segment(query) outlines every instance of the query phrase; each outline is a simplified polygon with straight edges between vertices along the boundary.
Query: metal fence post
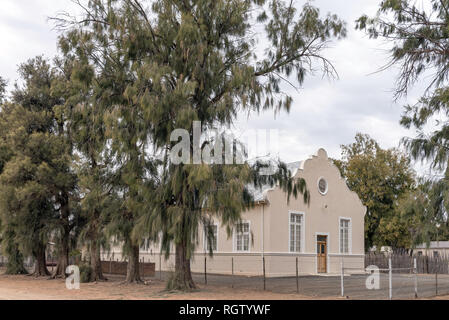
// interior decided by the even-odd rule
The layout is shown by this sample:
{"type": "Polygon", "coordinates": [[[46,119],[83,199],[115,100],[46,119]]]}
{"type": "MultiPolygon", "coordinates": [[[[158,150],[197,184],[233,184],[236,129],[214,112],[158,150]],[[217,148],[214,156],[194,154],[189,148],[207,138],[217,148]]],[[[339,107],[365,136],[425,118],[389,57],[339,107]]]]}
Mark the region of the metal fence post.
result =
{"type": "Polygon", "coordinates": [[[392,260],[390,256],[389,261],[389,299],[392,300],[392,260]]]}
{"type": "Polygon", "coordinates": [[[439,267],[438,263],[438,259],[436,262],[435,271],[435,293],[437,297],[438,295],[438,265],[439,267]]]}
{"type": "Polygon", "coordinates": [[[205,256],[204,263],[204,271],[205,283],[207,286],[207,256],[205,256]]]}
{"type": "Polygon", "coordinates": [[[297,256],[296,258],[296,280],[297,292],[299,295],[299,260],[297,256]]]}
{"type": "Polygon", "coordinates": [[[264,292],[266,289],[266,276],[265,261],[265,257],[263,257],[263,276],[264,288],[264,292]]]}
{"type": "Polygon", "coordinates": [[[415,294],[415,298],[418,298],[418,281],[417,272],[418,274],[417,269],[417,260],[418,259],[414,258],[414,283],[415,289],[414,287],[415,294]]]}
{"type": "Polygon", "coordinates": [[[232,280],[232,288],[234,288],[234,257],[232,257],[232,266],[231,264],[232,272],[232,278],[231,276],[232,280]]]}
{"type": "Polygon", "coordinates": [[[343,260],[341,263],[341,296],[344,297],[344,269],[343,260]]]}
{"type": "Polygon", "coordinates": [[[163,254],[159,253],[160,270],[159,275],[160,273],[160,280],[162,280],[162,255],[163,254]]]}

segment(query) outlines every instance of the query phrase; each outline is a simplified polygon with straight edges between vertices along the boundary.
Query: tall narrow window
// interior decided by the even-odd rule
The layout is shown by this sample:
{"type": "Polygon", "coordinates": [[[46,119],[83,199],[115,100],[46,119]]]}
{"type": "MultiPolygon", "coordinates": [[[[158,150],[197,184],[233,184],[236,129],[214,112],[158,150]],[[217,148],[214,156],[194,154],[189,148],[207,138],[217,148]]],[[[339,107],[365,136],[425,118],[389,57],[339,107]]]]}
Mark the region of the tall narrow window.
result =
{"type": "Polygon", "coordinates": [[[237,225],[236,230],[236,250],[239,251],[249,251],[250,239],[250,227],[249,223],[241,223],[237,225]]]}
{"type": "Polygon", "coordinates": [[[301,214],[295,213],[291,213],[290,220],[290,252],[296,253],[300,253],[301,251],[301,243],[302,231],[303,215],[301,214]]]}
{"type": "Polygon", "coordinates": [[[343,254],[349,254],[350,252],[349,248],[350,234],[350,224],[351,226],[350,220],[346,219],[340,219],[340,253],[343,254]]]}
{"type": "Polygon", "coordinates": [[[213,239],[210,239],[208,236],[208,230],[206,227],[205,234],[205,248],[207,252],[213,251],[217,251],[218,247],[217,243],[218,233],[218,226],[216,225],[212,225],[210,226],[213,237],[213,239]]]}

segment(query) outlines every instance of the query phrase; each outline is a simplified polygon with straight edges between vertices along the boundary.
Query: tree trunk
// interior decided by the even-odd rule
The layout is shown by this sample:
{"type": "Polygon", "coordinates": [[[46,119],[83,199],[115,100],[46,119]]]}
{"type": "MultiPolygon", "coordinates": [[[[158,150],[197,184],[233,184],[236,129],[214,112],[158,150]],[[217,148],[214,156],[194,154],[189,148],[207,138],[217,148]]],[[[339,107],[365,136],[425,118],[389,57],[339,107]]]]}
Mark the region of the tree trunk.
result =
{"type": "Polygon", "coordinates": [[[69,252],[70,230],[69,221],[70,211],[69,206],[68,195],[65,195],[63,199],[63,203],[61,207],[61,223],[63,231],[60,242],[60,247],[58,257],[58,264],[56,269],[51,278],[56,278],[61,277],[64,279],[67,277],[66,270],[69,264],[69,252]]]}
{"type": "Polygon", "coordinates": [[[46,258],[45,245],[39,244],[36,250],[35,263],[35,269],[33,274],[35,277],[48,276],[50,275],[46,265],[46,258]]]}
{"type": "Polygon", "coordinates": [[[90,250],[90,265],[92,270],[90,280],[90,282],[104,281],[108,280],[103,275],[101,265],[100,249],[100,245],[99,241],[95,240],[94,239],[91,243],[90,250]]]}
{"type": "Polygon", "coordinates": [[[193,280],[191,272],[190,260],[187,256],[187,252],[185,242],[180,244],[176,245],[176,251],[175,272],[174,277],[168,284],[168,289],[171,289],[185,291],[196,289],[196,286],[193,280]]]}
{"type": "Polygon", "coordinates": [[[140,276],[139,260],[139,256],[140,250],[139,246],[132,246],[130,255],[128,261],[126,282],[129,283],[141,283],[143,282],[140,276]]]}
{"type": "Polygon", "coordinates": [[[56,269],[52,276],[53,280],[54,279],[61,277],[65,280],[67,276],[66,274],[66,270],[69,264],[69,240],[67,235],[64,235],[62,239],[61,238],[61,243],[60,245],[61,247],[59,251],[57,268],[56,269]]]}

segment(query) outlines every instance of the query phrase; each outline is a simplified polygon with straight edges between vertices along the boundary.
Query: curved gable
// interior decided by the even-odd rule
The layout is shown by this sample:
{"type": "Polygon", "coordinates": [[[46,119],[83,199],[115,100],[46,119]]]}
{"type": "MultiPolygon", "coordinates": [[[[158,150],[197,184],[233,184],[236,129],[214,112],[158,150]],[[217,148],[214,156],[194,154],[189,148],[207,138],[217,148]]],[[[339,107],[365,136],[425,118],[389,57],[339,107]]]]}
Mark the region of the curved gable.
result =
{"type": "Polygon", "coordinates": [[[295,175],[296,178],[302,177],[306,179],[308,189],[311,193],[311,202],[318,198],[331,198],[328,200],[334,200],[339,199],[343,202],[352,202],[357,204],[361,207],[364,216],[366,213],[366,208],[356,193],[350,190],[344,178],[342,177],[339,169],[329,157],[325,149],[321,148],[314,155],[301,163],[295,175]],[[324,179],[327,183],[327,189],[325,194],[322,194],[319,190],[319,179],[324,179]]]}

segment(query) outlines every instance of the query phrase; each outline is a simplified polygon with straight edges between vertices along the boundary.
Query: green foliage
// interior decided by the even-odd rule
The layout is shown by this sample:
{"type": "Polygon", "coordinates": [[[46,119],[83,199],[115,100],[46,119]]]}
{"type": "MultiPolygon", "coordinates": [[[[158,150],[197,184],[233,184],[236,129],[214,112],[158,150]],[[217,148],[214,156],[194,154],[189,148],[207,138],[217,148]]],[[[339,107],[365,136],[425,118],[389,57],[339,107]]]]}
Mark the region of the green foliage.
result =
{"type": "Polygon", "coordinates": [[[402,230],[403,226],[398,214],[396,206],[399,199],[410,192],[414,185],[414,173],[410,166],[410,160],[404,155],[395,149],[385,150],[379,147],[378,143],[367,135],[357,134],[354,143],[342,147],[342,161],[336,163],[345,178],[350,189],[357,193],[363,203],[367,208],[367,213],[365,219],[365,245],[367,249],[373,246],[391,245],[396,248],[400,248],[404,245],[404,241],[407,237],[407,233],[402,230]]]}
{"type": "MultiPolygon", "coordinates": [[[[177,279],[182,282],[179,272],[191,273],[187,263],[196,245],[199,225],[206,224],[214,214],[230,229],[240,220],[241,212],[254,205],[246,186],[279,183],[289,196],[308,195],[304,180],[294,181],[284,164],[277,164],[277,174],[267,178],[258,173],[263,164],[247,165],[173,165],[167,156],[174,146],[169,137],[175,129],[192,130],[193,121],[201,121],[202,132],[232,124],[240,110],[257,111],[265,109],[290,110],[292,98],[281,91],[281,82],[293,75],[299,87],[308,75],[319,66],[324,75],[337,76],[333,66],[321,53],[329,41],[346,36],[345,24],[333,14],[321,19],[319,10],[308,3],[299,11],[289,1],[252,1],[160,0],[149,3],[133,0],[92,0],[83,8],[83,21],[56,19],[58,25],[66,28],[59,42],[64,59],[73,60],[73,68],[68,86],[76,88],[65,104],[75,105],[73,119],[76,129],[76,146],[83,155],[85,173],[80,175],[81,194],[86,194],[81,204],[87,214],[87,226],[96,225],[95,233],[89,226],[84,234],[99,233],[102,227],[125,243],[125,247],[136,246],[145,238],[156,240],[162,232],[162,248],[168,254],[172,243],[183,263],[177,266],[177,279]],[[251,21],[262,23],[270,45],[257,51],[257,36],[251,21]],[[105,210],[105,198],[118,205],[107,206],[111,211],[105,210]],[[155,161],[157,154],[148,154],[150,148],[164,156],[155,161]],[[259,58],[255,51],[264,52],[259,58]],[[107,153],[108,161],[102,161],[107,153]]],[[[212,145],[214,141],[206,141],[203,146],[212,145]]]]}
{"type": "Polygon", "coordinates": [[[416,105],[406,106],[401,124],[407,128],[413,127],[418,130],[418,136],[414,139],[405,139],[404,143],[415,159],[432,161],[434,166],[444,171],[449,160],[448,145],[448,91],[447,84],[449,57],[447,50],[449,38],[449,0],[431,0],[427,6],[418,2],[402,0],[386,0],[381,3],[379,11],[375,18],[363,16],[357,20],[357,28],[367,31],[372,38],[382,38],[392,43],[391,60],[387,67],[398,65],[400,72],[397,85],[396,96],[406,94],[412,85],[425,76],[426,70],[432,70],[432,74],[427,79],[432,80],[425,94],[416,105]],[[423,128],[434,120],[434,116],[439,116],[438,127],[434,132],[426,133],[423,128]]]}
{"type": "MultiPolygon", "coordinates": [[[[449,0],[432,0],[426,5],[415,1],[395,0],[386,0],[381,3],[379,11],[375,18],[369,18],[363,15],[357,22],[357,28],[367,31],[372,38],[382,38],[392,43],[391,60],[387,67],[398,65],[400,70],[396,91],[397,97],[407,93],[410,88],[418,81],[426,76],[426,71],[431,69],[430,83],[423,97],[415,105],[407,105],[400,124],[409,129],[414,128],[419,133],[415,139],[404,139],[403,142],[413,158],[419,160],[429,160],[435,168],[443,172],[447,171],[449,160],[449,148],[448,103],[449,92],[447,84],[449,56],[447,52],[449,37],[449,0]],[[437,116],[438,120],[434,132],[426,132],[426,127],[433,124],[437,116]]],[[[447,223],[445,218],[448,181],[446,177],[440,180],[430,181],[423,181],[414,192],[401,200],[399,208],[402,215],[410,221],[409,232],[414,245],[420,242],[428,242],[435,237],[436,224],[442,226],[441,232],[447,234],[447,223]]]]}
{"type": "MultiPolygon", "coordinates": [[[[24,82],[24,87],[17,86],[12,94],[12,102],[4,105],[0,114],[0,150],[4,150],[2,158],[5,159],[0,177],[0,216],[7,228],[13,227],[15,240],[23,254],[36,256],[46,245],[52,234],[53,238],[58,235],[58,227],[64,204],[68,204],[68,198],[63,196],[75,188],[75,178],[70,169],[71,158],[70,151],[70,145],[67,141],[67,137],[61,129],[65,123],[56,117],[55,110],[63,99],[52,94],[52,82],[58,79],[58,75],[45,59],[37,57],[20,66],[19,72],[24,82]]],[[[65,221],[69,219],[70,213],[66,212],[65,221]]]]}
{"type": "Polygon", "coordinates": [[[79,266],[80,274],[80,282],[83,283],[89,283],[92,275],[93,271],[91,266],[87,264],[82,264],[79,266]]]}
{"type": "Polygon", "coordinates": [[[429,245],[431,241],[437,240],[439,235],[443,239],[448,233],[448,227],[446,214],[447,210],[446,205],[444,200],[447,196],[448,191],[446,178],[440,181],[421,180],[416,189],[406,195],[399,201],[398,206],[399,217],[402,224],[402,229],[408,236],[408,247],[411,248],[424,243],[429,245]]]}
{"type": "Polygon", "coordinates": [[[70,251],[69,256],[72,257],[81,259],[82,254],[80,250],[78,249],[74,249],[70,251]]]}
{"type": "Polygon", "coordinates": [[[3,252],[8,259],[6,266],[5,274],[11,275],[24,274],[28,274],[28,272],[24,266],[24,261],[23,256],[19,249],[19,246],[15,238],[14,228],[10,225],[6,225],[2,230],[2,238],[1,240],[3,252]]]}
{"type": "Polygon", "coordinates": [[[444,84],[448,74],[447,65],[449,61],[446,50],[449,34],[447,27],[449,20],[449,0],[431,0],[429,7],[416,1],[400,0],[385,0],[380,3],[380,8],[376,17],[370,18],[365,15],[357,20],[357,28],[366,31],[373,38],[385,38],[393,44],[391,51],[391,61],[388,65],[400,64],[400,75],[398,79],[397,95],[406,93],[410,86],[416,82],[425,71],[431,68],[437,70],[431,83],[437,86],[444,84]]]}

